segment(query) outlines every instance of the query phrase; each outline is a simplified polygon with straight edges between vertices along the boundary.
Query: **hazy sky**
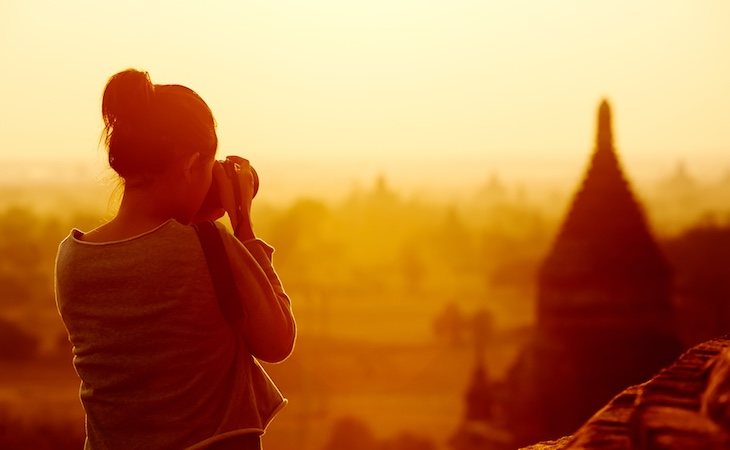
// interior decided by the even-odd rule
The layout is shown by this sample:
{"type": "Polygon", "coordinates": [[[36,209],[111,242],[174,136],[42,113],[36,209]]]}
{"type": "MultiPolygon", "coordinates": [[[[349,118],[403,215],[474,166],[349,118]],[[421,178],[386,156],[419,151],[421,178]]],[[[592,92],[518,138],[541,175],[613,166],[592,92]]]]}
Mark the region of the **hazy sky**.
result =
{"type": "Polygon", "coordinates": [[[714,178],[730,166],[730,1],[625,0],[606,2],[579,0],[528,1],[448,0],[153,1],[70,1],[0,0],[0,159],[103,160],[103,149],[96,149],[100,130],[100,94],[109,75],[131,66],[149,71],[153,82],[185,84],[198,92],[210,105],[219,122],[220,154],[243,154],[274,181],[307,192],[311,186],[366,180],[382,171],[397,185],[477,183],[496,170],[509,180],[557,176],[575,182],[592,146],[595,110],[602,96],[610,97],[615,113],[616,142],[630,174],[640,177],[658,177],[683,159],[695,173],[714,178]]]}

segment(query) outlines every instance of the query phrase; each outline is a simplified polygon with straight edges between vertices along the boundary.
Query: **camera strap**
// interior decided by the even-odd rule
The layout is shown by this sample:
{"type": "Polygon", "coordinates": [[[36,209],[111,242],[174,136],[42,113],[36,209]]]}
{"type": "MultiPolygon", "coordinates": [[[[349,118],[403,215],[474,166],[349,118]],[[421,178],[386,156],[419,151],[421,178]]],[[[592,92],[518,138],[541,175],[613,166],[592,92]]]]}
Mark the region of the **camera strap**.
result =
{"type": "Polygon", "coordinates": [[[221,312],[227,322],[235,329],[240,328],[244,315],[243,305],[240,301],[233,274],[220,232],[214,221],[205,221],[192,224],[198,236],[206,259],[208,268],[221,312]]]}

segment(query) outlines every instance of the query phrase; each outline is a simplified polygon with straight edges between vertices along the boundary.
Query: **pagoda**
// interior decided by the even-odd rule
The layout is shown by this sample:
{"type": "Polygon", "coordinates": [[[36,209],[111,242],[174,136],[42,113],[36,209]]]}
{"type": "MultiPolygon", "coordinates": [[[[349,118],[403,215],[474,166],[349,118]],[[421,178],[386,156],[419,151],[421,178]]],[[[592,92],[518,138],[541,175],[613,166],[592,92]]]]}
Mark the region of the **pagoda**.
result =
{"type": "Polygon", "coordinates": [[[672,273],[669,265],[653,237],[641,206],[623,172],[614,144],[609,102],[603,100],[598,109],[595,147],[584,178],[575,196],[558,234],[538,273],[537,326],[530,343],[518,358],[509,380],[514,390],[512,422],[518,443],[557,438],[573,432],[601,406],[629,385],[639,383],[673,360],[680,350],[672,325],[672,273]]]}
{"type": "Polygon", "coordinates": [[[538,325],[542,331],[560,336],[576,333],[583,336],[585,331],[593,334],[607,330],[645,333],[649,330],[664,332],[669,327],[671,312],[671,271],[668,263],[653,238],[641,207],[624,175],[613,144],[610,107],[605,99],[599,106],[595,149],[585,176],[550,252],[542,264],[538,282],[538,325]]]}
{"type": "Polygon", "coordinates": [[[486,367],[485,343],[486,339],[485,330],[475,323],[473,331],[476,357],[469,383],[464,396],[464,410],[462,418],[457,428],[448,441],[448,445],[451,450],[504,450],[511,449],[511,436],[502,426],[495,413],[496,407],[494,388],[494,384],[490,381],[486,367]]]}

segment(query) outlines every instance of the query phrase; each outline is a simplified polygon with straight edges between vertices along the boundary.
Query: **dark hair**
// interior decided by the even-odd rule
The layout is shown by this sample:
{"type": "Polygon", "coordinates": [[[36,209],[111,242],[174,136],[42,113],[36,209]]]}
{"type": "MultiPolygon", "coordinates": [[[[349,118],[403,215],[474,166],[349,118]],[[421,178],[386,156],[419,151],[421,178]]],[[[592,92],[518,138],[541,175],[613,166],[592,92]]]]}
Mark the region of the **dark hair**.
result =
{"type": "Polygon", "coordinates": [[[179,85],[157,85],[152,83],[148,73],[132,69],[128,69],[112,76],[105,87],[102,103],[102,114],[104,121],[104,134],[110,166],[128,183],[131,179],[147,179],[169,166],[171,162],[196,152],[206,155],[214,155],[217,148],[216,124],[210,109],[200,96],[187,87],[179,85]]]}

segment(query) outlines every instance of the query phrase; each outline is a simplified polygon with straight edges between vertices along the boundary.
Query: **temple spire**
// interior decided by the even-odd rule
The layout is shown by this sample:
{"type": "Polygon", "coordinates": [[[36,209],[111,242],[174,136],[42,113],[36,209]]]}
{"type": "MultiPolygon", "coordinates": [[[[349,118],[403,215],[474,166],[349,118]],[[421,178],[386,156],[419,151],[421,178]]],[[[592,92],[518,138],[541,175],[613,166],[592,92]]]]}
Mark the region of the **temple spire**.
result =
{"type": "Polygon", "coordinates": [[[596,151],[613,151],[613,141],[611,117],[611,113],[610,106],[607,99],[603,99],[599,107],[598,111],[596,135],[596,151]]]}
{"type": "MultiPolygon", "coordinates": [[[[609,311],[616,311],[614,318],[619,323],[626,323],[624,313],[619,311],[666,311],[670,302],[658,293],[666,288],[671,273],[667,262],[652,235],[641,205],[636,199],[624,174],[613,142],[610,105],[604,98],[598,107],[596,129],[596,146],[585,175],[551,250],[543,263],[540,273],[540,287],[538,303],[538,320],[545,330],[554,326],[562,329],[569,321],[569,315],[573,314],[577,323],[585,322],[587,316],[601,317],[601,323],[608,323],[609,311]],[[662,287],[651,287],[658,292],[656,296],[639,295],[640,289],[632,290],[638,286],[654,284],[662,287]],[[607,285],[612,289],[626,285],[622,295],[612,291],[609,296],[603,291],[607,285]],[[594,290],[593,300],[585,300],[587,290],[594,290]],[[582,290],[575,290],[569,286],[583,286],[582,290]]],[[[647,323],[660,315],[654,312],[645,317],[647,323]]]]}

